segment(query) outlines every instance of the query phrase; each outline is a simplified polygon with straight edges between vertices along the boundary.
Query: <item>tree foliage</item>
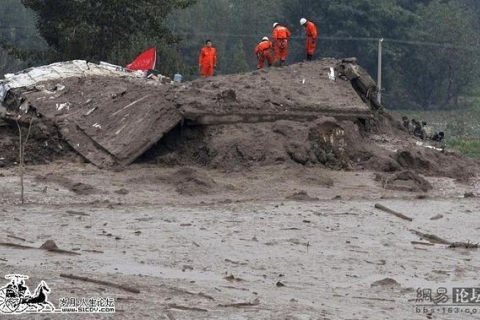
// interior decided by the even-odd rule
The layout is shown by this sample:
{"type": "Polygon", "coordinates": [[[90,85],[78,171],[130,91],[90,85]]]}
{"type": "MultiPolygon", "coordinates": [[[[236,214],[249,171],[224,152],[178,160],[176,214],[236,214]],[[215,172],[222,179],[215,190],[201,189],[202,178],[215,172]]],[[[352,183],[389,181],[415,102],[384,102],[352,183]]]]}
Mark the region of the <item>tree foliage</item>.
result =
{"type": "Polygon", "coordinates": [[[461,95],[467,94],[474,84],[478,85],[480,61],[479,47],[480,39],[478,17],[465,2],[456,0],[450,1],[433,0],[426,5],[419,7],[418,18],[408,33],[409,38],[422,44],[417,46],[408,48],[395,69],[398,73],[398,78],[402,80],[402,84],[392,88],[392,92],[403,91],[403,94],[395,94],[405,98],[403,104],[425,109],[445,109],[449,107],[459,107],[461,95]],[[433,47],[433,43],[439,45],[433,47]]]}
{"type": "Polygon", "coordinates": [[[35,17],[34,13],[24,7],[19,0],[2,0],[2,4],[0,7],[0,78],[4,73],[13,72],[39,62],[37,54],[37,59],[32,59],[32,52],[38,52],[46,49],[45,43],[35,27],[35,17]]]}
{"type": "Polygon", "coordinates": [[[22,0],[23,4],[34,11],[38,17],[37,25],[40,33],[50,47],[56,54],[56,60],[88,59],[93,61],[106,60],[114,60],[111,62],[124,64],[128,60],[125,54],[134,52],[138,54],[140,50],[161,43],[165,45],[172,44],[175,40],[168,29],[164,24],[165,17],[174,9],[186,7],[194,2],[194,0],[64,0],[22,0]]]}

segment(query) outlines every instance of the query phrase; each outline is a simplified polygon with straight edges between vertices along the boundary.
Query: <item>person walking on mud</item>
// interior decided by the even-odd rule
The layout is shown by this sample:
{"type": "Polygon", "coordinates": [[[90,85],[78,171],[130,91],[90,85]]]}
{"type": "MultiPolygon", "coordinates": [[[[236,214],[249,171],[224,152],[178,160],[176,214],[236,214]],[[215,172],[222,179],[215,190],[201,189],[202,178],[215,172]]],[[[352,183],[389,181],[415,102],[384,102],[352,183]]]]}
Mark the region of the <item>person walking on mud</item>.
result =
{"type": "Polygon", "coordinates": [[[313,60],[313,56],[316,50],[317,44],[318,33],[316,25],[312,22],[304,18],[303,17],[300,21],[301,27],[302,25],[305,29],[306,34],[307,38],[306,43],[306,48],[307,61],[309,61],[313,60]]]}
{"type": "Polygon", "coordinates": [[[264,66],[265,59],[267,61],[269,68],[272,64],[273,60],[271,52],[271,50],[273,46],[272,42],[270,41],[268,37],[263,37],[261,42],[257,45],[254,51],[257,57],[258,63],[257,69],[262,69],[264,66]]]}
{"type": "Polygon", "coordinates": [[[288,55],[288,40],[291,36],[290,30],[284,26],[280,25],[279,23],[275,22],[273,25],[273,31],[272,36],[275,50],[274,63],[276,65],[284,66],[288,55]]]}
{"type": "Polygon", "coordinates": [[[199,60],[200,74],[205,77],[209,77],[214,75],[214,69],[216,68],[217,58],[217,52],[216,47],[215,49],[212,45],[211,39],[206,41],[206,45],[202,48],[199,56],[199,60]]]}

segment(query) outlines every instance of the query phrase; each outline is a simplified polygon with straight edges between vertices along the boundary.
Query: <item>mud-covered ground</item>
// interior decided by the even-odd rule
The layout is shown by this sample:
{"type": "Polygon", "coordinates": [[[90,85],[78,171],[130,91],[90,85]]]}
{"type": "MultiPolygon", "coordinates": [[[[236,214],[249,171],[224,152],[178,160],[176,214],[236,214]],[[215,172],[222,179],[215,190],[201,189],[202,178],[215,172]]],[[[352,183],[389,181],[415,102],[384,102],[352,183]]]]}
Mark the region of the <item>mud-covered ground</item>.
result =
{"type": "MultiPolygon", "coordinates": [[[[468,192],[478,193],[480,181],[476,179],[461,182],[448,178],[427,178],[434,189],[426,193],[386,190],[371,171],[346,172],[291,165],[259,167],[230,172],[190,167],[165,169],[152,165],[138,164],[120,172],[102,171],[90,165],[57,162],[49,165],[28,167],[26,178],[26,205],[19,206],[19,181],[15,168],[0,170],[0,242],[39,247],[47,240],[54,240],[60,249],[76,252],[81,255],[69,255],[42,250],[0,246],[0,274],[22,273],[32,277],[26,282],[32,289],[43,279],[51,288],[50,300],[57,306],[61,297],[112,297],[116,299],[116,313],[112,315],[26,315],[30,319],[278,319],[427,319],[427,315],[415,313],[416,288],[461,287],[478,287],[480,266],[477,249],[451,249],[446,245],[433,245],[410,230],[438,236],[452,242],[478,242],[480,202],[476,199],[463,197],[468,192]],[[62,272],[134,287],[141,292],[136,294],[105,285],[60,278],[62,272]],[[373,208],[377,202],[414,218],[410,222],[373,208]]],[[[452,315],[433,315],[433,319],[471,319],[476,317],[456,314],[452,315]]]]}

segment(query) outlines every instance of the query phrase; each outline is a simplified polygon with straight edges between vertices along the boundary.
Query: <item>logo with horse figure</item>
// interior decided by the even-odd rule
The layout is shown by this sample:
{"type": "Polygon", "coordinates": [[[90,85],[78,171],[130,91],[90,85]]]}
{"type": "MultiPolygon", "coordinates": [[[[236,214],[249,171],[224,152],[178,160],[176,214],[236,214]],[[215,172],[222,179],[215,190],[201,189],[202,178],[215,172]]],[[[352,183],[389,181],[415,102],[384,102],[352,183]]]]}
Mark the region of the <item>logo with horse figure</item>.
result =
{"type": "Polygon", "coordinates": [[[23,275],[15,274],[5,275],[5,279],[10,280],[10,282],[4,286],[0,288],[0,314],[12,314],[35,313],[50,313],[55,312],[55,307],[52,303],[48,301],[48,294],[50,293],[50,289],[45,281],[42,280],[37,286],[32,295],[29,288],[24,281],[30,277],[23,275]]]}

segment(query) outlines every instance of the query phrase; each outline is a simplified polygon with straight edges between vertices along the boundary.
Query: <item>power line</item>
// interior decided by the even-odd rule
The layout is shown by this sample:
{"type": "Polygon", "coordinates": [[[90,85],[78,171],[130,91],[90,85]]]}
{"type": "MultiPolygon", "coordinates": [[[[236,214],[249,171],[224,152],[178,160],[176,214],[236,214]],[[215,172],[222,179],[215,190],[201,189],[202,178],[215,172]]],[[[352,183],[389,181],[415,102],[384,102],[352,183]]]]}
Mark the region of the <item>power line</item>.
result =
{"type": "MultiPolygon", "coordinates": [[[[391,43],[412,45],[437,47],[442,48],[472,51],[480,50],[480,45],[464,45],[448,43],[441,43],[425,41],[418,41],[386,38],[385,38],[384,39],[384,43],[391,43]]],[[[247,34],[215,33],[204,33],[206,32],[198,33],[176,32],[173,35],[180,36],[207,37],[228,38],[232,37],[241,38],[252,38],[256,39],[261,37],[255,35],[247,34]]],[[[318,40],[337,41],[345,41],[368,42],[377,42],[381,38],[365,37],[345,37],[325,36],[321,36],[318,40]]],[[[37,26],[8,26],[0,25],[0,29],[35,29],[37,26]]],[[[296,40],[303,40],[304,36],[293,36],[289,39],[296,40]]]]}
{"type": "MultiPolygon", "coordinates": [[[[384,38],[384,43],[391,43],[412,45],[423,46],[429,46],[443,48],[464,50],[473,51],[480,50],[480,45],[464,45],[448,43],[439,43],[435,42],[423,41],[404,40],[398,39],[384,38]]],[[[178,32],[173,35],[180,36],[209,37],[226,38],[234,37],[235,38],[251,38],[260,39],[261,37],[254,35],[240,34],[218,33],[186,33],[178,32]]],[[[324,36],[320,36],[319,39],[321,41],[325,40],[332,41],[346,41],[369,42],[373,42],[377,43],[381,38],[365,37],[346,37],[324,36]]],[[[306,38],[303,36],[293,36],[289,39],[296,40],[302,40],[306,38]]]]}

